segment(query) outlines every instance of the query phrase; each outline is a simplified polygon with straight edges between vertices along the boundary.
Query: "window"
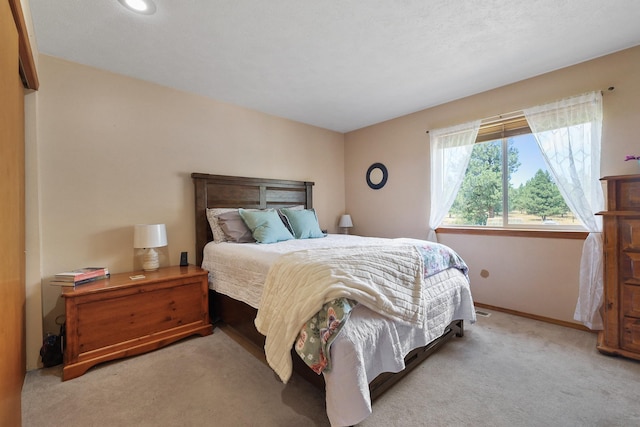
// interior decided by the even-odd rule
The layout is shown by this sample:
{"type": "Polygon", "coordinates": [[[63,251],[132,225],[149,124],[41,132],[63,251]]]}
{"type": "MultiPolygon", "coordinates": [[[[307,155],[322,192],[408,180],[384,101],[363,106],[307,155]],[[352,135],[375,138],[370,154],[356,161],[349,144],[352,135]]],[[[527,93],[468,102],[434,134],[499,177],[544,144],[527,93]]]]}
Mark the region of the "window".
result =
{"type": "MultiPolygon", "coordinates": [[[[580,288],[574,319],[593,329],[602,329],[601,309],[603,282],[602,271],[603,257],[602,218],[596,214],[604,209],[604,196],[598,177],[600,170],[602,120],[602,92],[594,91],[588,93],[524,109],[523,114],[530,130],[499,119],[496,129],[501,135],[492,135],[487,122],[483,127],[479,120],[430,131],[431,196],[428,240],[437,241],[436,229],[447,221],[451,222],[455,215],[452,205],[465,178],[473,184],[474,179],[481,184],[481,178],[491,177],[493,164],[485,165],[478,175],[466,170],[475,148],[482,150],[481,143],[499,140],[499,165],[500,184],[492,187],[495,193],[500,195],[503,204],[486,204],[485,215],[488,221],[491,214],[501,213],[503,227],[516,227],[515,215],[509,215],[510,211],[516,212],[516,208],[527,209],[514,190],[517,175],[523,165],[536,167],[533,154],[525,155],[527,144],[522,142],[527,133],[533,133],[546,161],[553,169],[553,175],[567,203],[583,225],[564,226],[589,231],[584,243],[580,267],[580,288]],[[509,170],[510,149],[517,152],[517,162],[511,164],[513,171],[509,170]]],[[[546,231],[551,227],[562,227],[558,224],[544,224],[543,220],[540,225],[517,225],[521,228],[540,227],[546,231]]],[[[477,226],[472,233],[484,234],[483,226],[477,226]]],[[[538,168],[533,176],[544,174],[543,168],[538,168]]],[[[529,231],[516,230],[515,233],[529,234],[529,231]]],[[[458,203],[457,209],[465,208],[458,203]]],[[[561,234],[583,234],[570,232],[561,234]]]]}
{"type": "Polygon", "coordinates": [[[462,183],[452,206],[442,222],[442,226],[457,226],[560,229],[584,229],[565,202],[551,174],[547,168],[537,143],[523,115],[483,124],[480,127],[462,183]]]}

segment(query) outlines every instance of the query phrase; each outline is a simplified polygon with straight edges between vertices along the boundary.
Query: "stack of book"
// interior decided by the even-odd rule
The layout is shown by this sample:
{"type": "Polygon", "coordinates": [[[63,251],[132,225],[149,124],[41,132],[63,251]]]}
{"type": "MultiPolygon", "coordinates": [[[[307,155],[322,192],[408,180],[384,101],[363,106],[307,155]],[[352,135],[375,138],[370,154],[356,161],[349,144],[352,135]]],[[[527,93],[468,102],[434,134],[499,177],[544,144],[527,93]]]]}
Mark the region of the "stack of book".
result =
{"type": "Polygon", "coordinates": [[[109,272],[107,267],[87,267],[84,268],[56,274],[54,278],[50,283],[51,285],[64,286],[75,286],[91,282],[109,277],[109,272]]]}

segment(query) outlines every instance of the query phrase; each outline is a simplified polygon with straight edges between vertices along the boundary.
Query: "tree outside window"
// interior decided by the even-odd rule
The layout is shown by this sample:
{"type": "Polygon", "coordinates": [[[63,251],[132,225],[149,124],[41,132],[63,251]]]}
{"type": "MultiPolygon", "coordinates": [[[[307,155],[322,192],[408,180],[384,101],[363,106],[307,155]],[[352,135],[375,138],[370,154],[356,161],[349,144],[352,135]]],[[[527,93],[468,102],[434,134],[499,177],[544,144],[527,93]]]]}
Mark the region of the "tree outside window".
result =
{"type": "Polygon", "coordinates": [[[462,184],[448,215],[442,225],[505,227],[526,227],[561,228],[580,226],[580,222],[571,213],[546,167],[534,137],[530,133],[475,144],[462,184]]]}

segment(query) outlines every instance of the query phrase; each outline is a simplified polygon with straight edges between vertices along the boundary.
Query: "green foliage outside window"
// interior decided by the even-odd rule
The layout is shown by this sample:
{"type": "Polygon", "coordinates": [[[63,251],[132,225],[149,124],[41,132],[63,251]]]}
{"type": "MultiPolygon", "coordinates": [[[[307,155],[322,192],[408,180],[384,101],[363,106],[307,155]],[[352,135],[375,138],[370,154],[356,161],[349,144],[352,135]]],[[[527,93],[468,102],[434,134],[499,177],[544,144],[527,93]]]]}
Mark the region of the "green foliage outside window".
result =
{"type": "Polygon", "coordinates": [[[569,211],[557,187],[548,171],[539,169],[530,180],[516,188],[511,185],[511,176],[522,166],[517,145],[513,138],[475,144],[471,158],[462,184],[445,224],[452,224],[486,226],[490,221],[492,225],[502,225],[503,204],[508,205],[509,221],[518,213],[536,217],[539,224],[544,224],[548,218],[566,215],[569,211]],[[506,171],[507,175],[503,177],[503,153],[507,154],[506,171]],[[507,201],[503,200],[503,190],[506,186],[507,192],[507,201]]]}
{"type": "Polygon", "coordinates": [[[519,203],[521,210],[540,217],[545,222],[549,216],[561,216],[566,214],[569,210],[562,196],[548,171],[538,170],[533,178],[526,183],[521,189],[521,193],[519,199],[519,203]]]}

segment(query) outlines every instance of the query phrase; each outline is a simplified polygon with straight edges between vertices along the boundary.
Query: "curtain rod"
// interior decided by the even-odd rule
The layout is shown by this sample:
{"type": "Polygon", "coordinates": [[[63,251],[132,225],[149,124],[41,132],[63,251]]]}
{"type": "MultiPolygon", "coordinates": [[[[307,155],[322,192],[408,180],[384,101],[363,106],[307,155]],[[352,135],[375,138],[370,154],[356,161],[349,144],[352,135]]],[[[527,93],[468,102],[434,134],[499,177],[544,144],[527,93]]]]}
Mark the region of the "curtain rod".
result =
{"type": "MultiPolygon", "coordinates": [[[[505,118],[512,118],[509,116],[517,117],[523,114],[522,109],[520,110],[516,110],[508,113],[504,113],[482,119],[483,124],[487,124],[493,122],[498,121],[505,118]]],[[[611,86],[607,88],[607,92],[611,92],[615,90],[615,86],[611,86]]],[[[600,90],[601,95],[604,95],[604,90],[600,90]]],[[[425,131],[428,135],[429,130],[425,131]]]]}

